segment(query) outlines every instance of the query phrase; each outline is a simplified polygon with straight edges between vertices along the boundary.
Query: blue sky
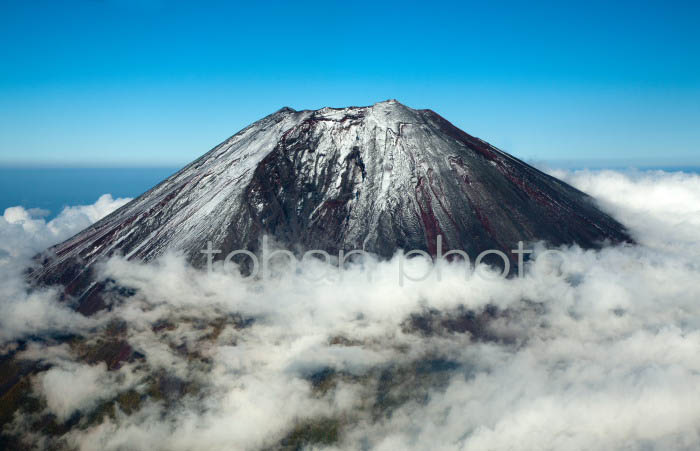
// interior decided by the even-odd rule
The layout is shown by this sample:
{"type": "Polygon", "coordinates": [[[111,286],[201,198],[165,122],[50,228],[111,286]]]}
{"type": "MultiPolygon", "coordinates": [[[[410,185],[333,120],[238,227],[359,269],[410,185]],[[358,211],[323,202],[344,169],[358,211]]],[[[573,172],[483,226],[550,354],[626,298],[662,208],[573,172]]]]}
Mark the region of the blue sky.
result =
{"type": "Polygon", "coordinates": [[[432,108],[462,129],[529,161],[567,161],[603,164],[700,165],[700,8],[698,2],[563,2],[559,5],[505,2],[260,2],[177,2],[153,0],[29,1],[0,0],[0,165],[119,166],[180,165],[190,161],[246,125],[286,105],[298,109],[369,104],[392,97],[415,108],[432,108]]]}

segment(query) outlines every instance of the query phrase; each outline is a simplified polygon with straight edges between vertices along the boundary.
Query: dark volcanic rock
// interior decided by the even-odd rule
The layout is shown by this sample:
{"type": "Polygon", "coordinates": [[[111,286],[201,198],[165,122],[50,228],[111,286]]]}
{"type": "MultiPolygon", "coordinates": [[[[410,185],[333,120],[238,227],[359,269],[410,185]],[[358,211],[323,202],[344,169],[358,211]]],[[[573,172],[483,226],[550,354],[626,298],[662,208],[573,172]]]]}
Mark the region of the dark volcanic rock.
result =
{"type": "Polygon", "coordinates": [[[100,259],[118,252],[130,259],[152,260],[170,249],[183,251],[195,266],[202,267],[206,260],[200,252],[210,240],[223,255],[238,248],[258,251],[264,233],[295,249],[323,249],[334,254],[343,249],[364,248],[386,258],[399,249],[419,249],[435,254],[437,235],[443,236],[443,249],[463,249],[473,258],[486,249],[498,249],[510,256],[518,241],[544,240],[553,245],[576,243],[584,247],[596,247],[606,240],[617,242],[629,240],[623,226],[597,208],[589,196],[464,132],[431,110],[414,110],[392,100],[365,107],[300,111],[285,108],[247,127],[154,188],[72,238],[52,248],[32,277],[43,283],[62,283],[68,294],[81,294],[90,301],[88,312],[101,305],[95,288],[84,296],[91,283],[91,267],[100,259]]]}

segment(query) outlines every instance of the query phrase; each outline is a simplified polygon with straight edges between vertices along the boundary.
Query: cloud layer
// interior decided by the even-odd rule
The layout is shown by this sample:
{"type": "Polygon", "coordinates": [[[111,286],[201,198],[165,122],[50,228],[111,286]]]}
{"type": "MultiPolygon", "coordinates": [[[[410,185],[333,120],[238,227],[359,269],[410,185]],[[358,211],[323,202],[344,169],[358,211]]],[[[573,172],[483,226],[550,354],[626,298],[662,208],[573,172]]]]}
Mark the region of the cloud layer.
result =
{"type": "Polygon", "coordinates": [[[56,302],[56,290],[36,290],[29,292],[23,273],[31,264],[31,258],[39,252],[50,246],[66,239],[130,201],[128,198],[113,199],[111,195],[105,193],[93,205],[67,207],[55,218],[48,222],[43,219],[46,212],[35,209],[27,209],[17,206],[6,209],[0,219],[0,343],[24,337],[29,334],[34,334],[58,330],[70,330],[75,327],[87,324],[87,320],[56,302]]]}
{"type": "MultiPolygon", "coordinates": [[[[113,258],[102,269],[103,274],[136,293],[118,300],[111,311],[89,321],[62,308],[50,293],[27,295],[17,272],[3,266],[3,277],[14,289],[2,292],[2,339],[7,347],[18,337],[69,327],[81,334],[75,342],[34,343],[19,354],[51,368],[33,377],[33,396],[40,400],[40,412],[23,410],[10,428],[29,442],[44,444],[49,432],[29,432],[29,425],[40,415],[52,414],[60,424],[81,414],[75,426],[49,440],[80,449],[246,450],[306,447],[310,449],[447,450],[576,449],[691,450],[700,444],[700,228],[700,176],[677,173],[557,172],[559,177],[596,197],[602,206],[627,226],[639,244],[585,251],[576,247],[562,248],[566,258],[529,265],[524,278],[508,280],[468,277],[460,264],[443,265],[442,279],[398,284],[399,258],[349,267],[342,281],[312,282],[298,273],[284,273],[264,283],[247,281],[220,268],[210,275],[195,270],[171,254],[148,266],[113,258]],[[114,366],[83,357],[108,340],[127,343],[137,357],[114,366]],[[95,415],[110,406],[109,414],[95,415]]],[[[5,260],[17,263],[43,245],[67,236],[76,220],[45,224],[18,208],[0,218],[0,236],[14,236],[14,245],[5,246],[5,260]]],[[[85,207],[74,211],[93,221],[119,202],[107,198],[91,217],[85,207]]],[[[301,265],[300,272],[316,274],[323,266],[319,261],[301,265]]],[[[412,260],[408,270],[418,273],[427,262],[412,260]]]]}

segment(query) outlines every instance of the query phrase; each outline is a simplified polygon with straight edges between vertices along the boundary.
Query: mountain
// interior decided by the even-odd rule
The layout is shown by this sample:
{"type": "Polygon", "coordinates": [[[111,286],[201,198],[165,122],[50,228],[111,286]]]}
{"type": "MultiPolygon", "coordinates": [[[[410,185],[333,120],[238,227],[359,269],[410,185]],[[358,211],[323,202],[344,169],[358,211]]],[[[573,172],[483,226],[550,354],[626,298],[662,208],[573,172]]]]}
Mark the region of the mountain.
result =
{"type": "Polygon", "coordinates": [[[278,242],[297,249],[323,249],[335,255],[341,249],[364,248],[383,257],[390,257],[399,249],[420,249],[434,254],[437,235],[443,236],[443,249],[463,249],[473,258],[486,249],[498,249],[510,256],[518,241],[544,240],[553,245],[576,243],[587,248],[596,247],[606,240],[614,242],[630,240],[623,226],[597,208],[587,195],[459,129],[433,111],[411,109],[392,99],[367,107],[331,108],[297,111],[286,107],[248,126],[149,191],[72,238],[50,249],[31,277],[44,284],[63,284],[68,295],[83,296],[78,309],[88,313],[100,307],[99,299],[89,297],[95,290],[91,280],[92,267],[101,259],[118,252],[130,259],[149,261],[172,249],[183,252],[194,266],[202,267],[207,259],[200,252],[211,241],[221,257],[236,249],[259,251],[262,235],[269,234],[278,242]]]}

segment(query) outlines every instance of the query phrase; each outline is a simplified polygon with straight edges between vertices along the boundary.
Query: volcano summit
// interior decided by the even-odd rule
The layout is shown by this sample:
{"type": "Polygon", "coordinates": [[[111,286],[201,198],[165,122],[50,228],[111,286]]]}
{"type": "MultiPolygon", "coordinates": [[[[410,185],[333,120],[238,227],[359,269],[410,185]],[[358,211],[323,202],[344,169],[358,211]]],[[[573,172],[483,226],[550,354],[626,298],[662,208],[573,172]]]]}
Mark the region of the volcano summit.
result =
{"type": "Polygon", "coordinates": [[[34,277],[43,283],[65,285],[68,294],[80,294],[87,288],[91,267],[102,258],[119,253],[129,259],[152,260],[168,250],[182,251],[194,266],[202,267],[207,260],[200,252],[210,242],[225,255],[235,249],[260,250],[261,237],[267,233],[278,242],[295,249],[322,249],[332,254],[359,247],[387,258],[400,249],[434,252],[437,235],[443,236],[443,249],[461,249],[474,256],[487,249],[501,250],[510,256],[518,241],[546,241],[549,245],[576,244],[589,249],[605,241],[618,242],[630,239],[623,226],[597,208],[587,195],[460,130],[431,110],[414,110],[392,99],[367,107],[331,108],[297,111],[286,107],[248,126],[138,198],[48,252],[34,277]]]}

